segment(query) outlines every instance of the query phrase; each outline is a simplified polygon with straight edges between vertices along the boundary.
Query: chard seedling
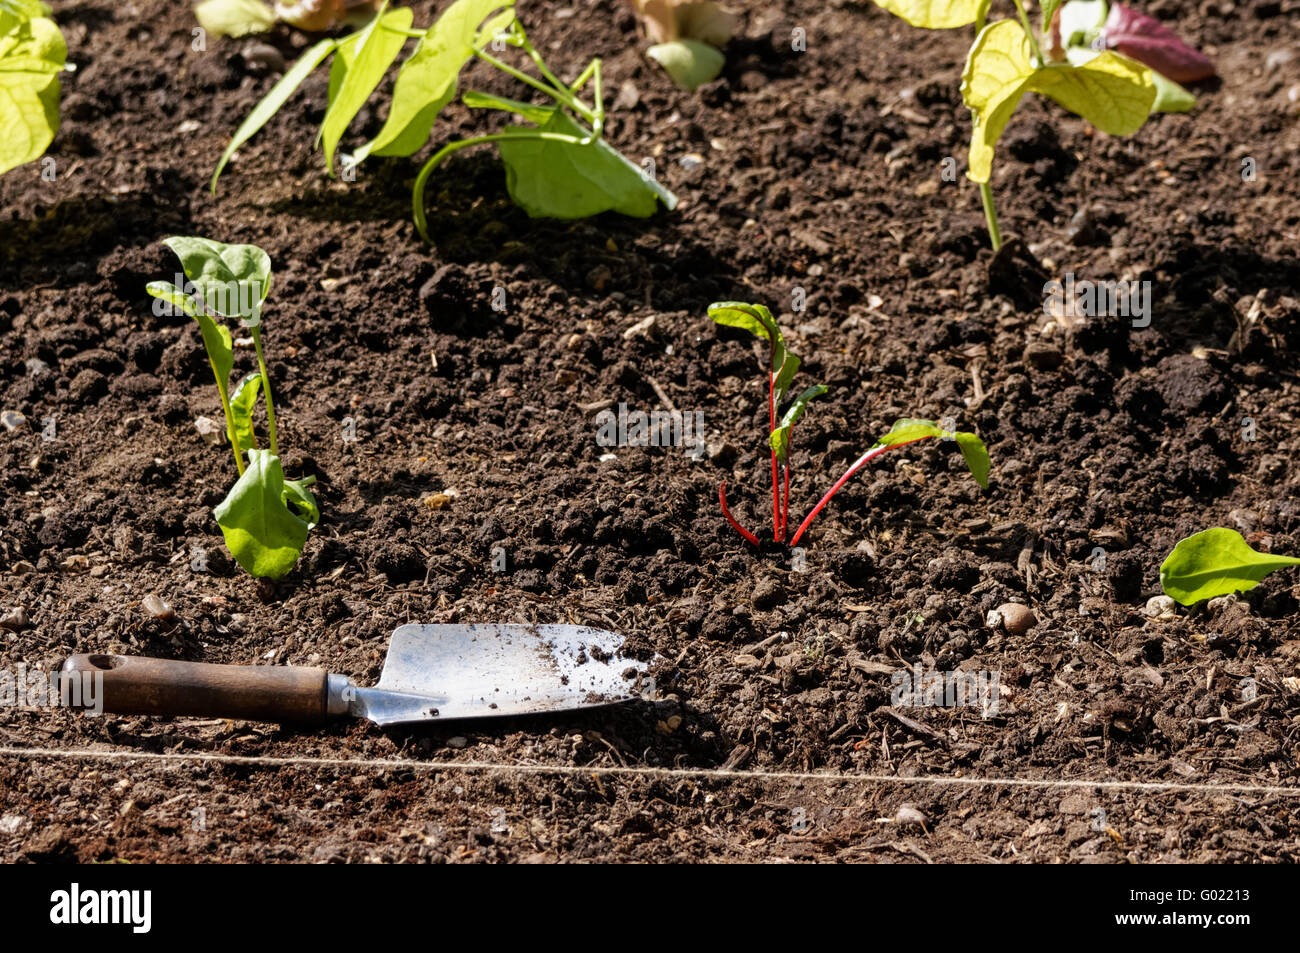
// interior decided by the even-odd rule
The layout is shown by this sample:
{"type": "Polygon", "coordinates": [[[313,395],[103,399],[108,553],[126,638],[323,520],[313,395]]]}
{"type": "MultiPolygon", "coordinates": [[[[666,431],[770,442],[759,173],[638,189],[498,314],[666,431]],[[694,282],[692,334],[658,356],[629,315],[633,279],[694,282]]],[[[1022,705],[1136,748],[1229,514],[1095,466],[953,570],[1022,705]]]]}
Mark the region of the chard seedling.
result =
{"type": "Polygon", "coordinates": [[[324,39],[309,49],[282,77],[236,131],[212,177],[212,191],[231,156],[278,111],[313,70],[331,56],[328,104],[318,137],[331,176],[340,139],[412,37],[418,42],[395,76],[387,119],[376,136],[343,161],[353,166],[370,156],[410,156],[426,144],[441,110],[457,95],[460,71],[472,58],[481,60],[549,98],[548,104],[535,105],[487,93],[467,91],[461,99],[467,107],[501,110],[521,116],[526,124],[449,143],[438,149],[419,171],[412,193],[413,216],[421,237],[430,242],[423,195],[432,172],[453,153],[481,144],[495,144],[507,169],[507,188],[513,201],[532,217],[581,218],[612,210],[636,217],[652,216],[660,203],[672,210],[678,199],[612,147],[603,138],[606,119],[601,60],[595,58],[570,85],[553,75],[515,17],[513,0],[456,0],[428,30],[413,29],[410,8],[383,9],[360,31],[339,39],[324,39]],[[524,51],[538,76],[516,67],[493,55],[511,48],[524,51]],[[589,83],[593,92],[590,105],[578,95],[589,83]]]}
{"type": "Polygon", "coordinates": [[[736,16],[711,0],[629,0],[644,22],[648,38],[653,42],[646,54],[661,65],[677,85],[691,92],[716,78],[726,63],[722,50],[730,40],[736,28],[736,16]]]}
{"type": "Polygon", "coordinates": [[[1161,565],[1160,580],[1163,592],[1186,607],[1200,601],[1251,589],[1270,573],[1278,569],[1300,564],[1300,558],[1260,553],[1250,547],[1238,532],[1226,528],[1211,528],[1181,540],[1161,565]]]}
{"type": "Polygon", "coordinates": [[[0,0],[0,130],[0,174],[38,158],[45,152],[59,128],[60,74],[65,67],[67,51],[64,39],[45,5],[34,0],[0,0]]]}
{"type": "Polygon", "coordinates": [[[239,476],[224,501],[213,510],[228,548],[239,564],[254,577],[276,579],[292,570],[311,530],[320,520],[319,506],[308,488],[316,481],[313,475],[300,480],[285,480],[279,456],[274,405],[262,344],[262,309],[270,287],[271,262],[264,250],[252,245],[230,245],[198,237],[172,237],[163,242],[178,255],[187,280],[184,289],[165,281],[150,282],[147,292],[197,321],[222,405],[229,440],[239,476]],[[245,377],[231,394],[229,382],[234,363],[233,340],[226,320],[234,319],[251,334],[259,369],[245,377]],[[260,449],[252,420],[260,392],[265,401],[268,449],[260,449]]]}
{"type": "MultiPolygon", "coordinates": [[[[790,484],[789,454],[793,427],[807,409],[810,400],[827,393],[827,386],[818,384],[808,387],[792,400],[778,422],[777,411],[802,362],[785,345],[779,326],[767,308],[761,305],[722,301],[709,306],[708,315],[716,323],[745,330],[767,345],[766,373],[769,402],[769,427],[768,448],[770,452],[773,500],[773,540],[795,546],[816,517],[848,480],[869,462],[884,453],[921,440],[936,438],[956,441],[973,476],[981,487],[987,488],[990,463],[986,448],[978,436],[972,433],[946,431],[929,421],[902,418],[869,450],[856,460],[834,484],[801,523],[792,537],[788,535],[790,484]]],[[[719,487],[719,500],[722,512],[728,523],[752,545],[761,545],[758,537],[740,524],[730,512],[726,498],[726,482],[724,478],[719,487]]]]}
{"type": "Polygon", "coordinates": [[[918,27],[953,28],[975,24],[977,34],[968,54],[961,85],[963,100],[972,113],[972,129],[967,176],[979,185],[991,243],[995,250],[1003,245],[990,184],[995,146],[1023,96],[1030,92],[1038,92],[1085,119],[1102,132],[1119,136],[1134,134],[1154,111],[1189,109],[1186,90],[1160,87],[1163,77],[1133,55],[1151,46],[1133,39],[1134,20],[1116,18],[1112,32],[1089,37],[1090,24],[1107,23],[1104,2],[1099,9],[1092,4],[1073,5],[1064,30],[1058,17],[1063,15],[1060,0],[1042,0],[1039,30],[1032,27],[1023,0],[1012,0],[1016,18],[985,24],[992,0],[874,0],[878,5],[918,27]],[[1042,40],[1050,33],[1051,43],[1045,49],[1042,40]]]}

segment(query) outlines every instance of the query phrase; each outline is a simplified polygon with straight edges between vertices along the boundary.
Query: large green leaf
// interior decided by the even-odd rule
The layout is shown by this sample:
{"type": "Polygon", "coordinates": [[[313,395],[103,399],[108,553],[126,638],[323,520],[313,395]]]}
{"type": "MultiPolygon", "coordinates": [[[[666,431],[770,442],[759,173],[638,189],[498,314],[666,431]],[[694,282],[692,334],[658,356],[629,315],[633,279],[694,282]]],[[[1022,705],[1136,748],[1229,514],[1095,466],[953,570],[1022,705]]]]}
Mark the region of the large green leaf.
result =
{"type": "Polygon", "coordinates": [[[788,455],[791,429],[805,411],[810,400],[827,392],[828,388],[824,385],[819,384],[808,387],[800,394],[785,412],[777,427],[770,435],[769,442],[772,449],[776,452],[778,461],[784,464],[788,455]]]}
{"type": "Polygon", "coordinates": [[[1300,564],[1300,558],[1260,553],[1252,549],[1240,534],[1228,528],[1211,528],[1180,541],[1162,564],[1160,570],[1160,580],[1163,591],[1178,602],[1186,606],[1203,600],[1251,589],[1273,570],[1300,564]]]}
{"type": "Polygon", "coordinates": [[[1019,23],[1003,19],[984,28],[972,46],[963,75],[962,96],[974,115],[968,175],[974,182],[987,183],[991,175],[994,147],[1024,94],[1035,90],[1084,118],[1100,130],[1113,135],[1128,135],[1138,130],[1149,115],[1156,96],[1156,87],[1149,70],[1132,60],[1107,50],[1078,66],[1067,63],[1034,66],[1027,36],[1019,23]]]}
{"type": "Polygon", "coordinates": [[[251,575],[257,578],[279,579],[293,568],[308,537],[309,525],[287,508],[285,501],[286,488],[281,463],[278,457],[266,450],[250,450],[248,454],[248,467],[224,500],[213,510],[229,550],[239,564],[251,575]]]}
{"type": "Polygon", "coordinates": [[[337,48],[339,40],[325,39],[310,48],[278,81],[238,128],[222,155],[213,174],[210,186],[214,195],[219,177],[233,154],[265,125],[293,94],[311,72],[337,48]]]}
{"type": "Polygon", "coordinates": [[[187,278],[193,283],[204,306],[220,315],[255,321],[269,289],[272,264],[267,253],[257,246],[245,244],[227,244],[204,238],[191,236],[183,237],[165,238],[164,243],[178,255],[187,278]]]}
{"type": "Polygon", "coordinates": [[[230,405],[234,439],[237,445],[235,450],[241,454],[247,450],[257,449],[257,442],[253,425],[253,416],[262,381],[261,372],[255,371],[244,377],[231,396],[230,405]]]}
{"type": "Polygon", "coordinates": [[[911,25],[926,28],[950,28],[963,27],[976,21],[982,7],[987,8],[988,0],[875,0],[878,6],[903,19],[911,25]]]}
{"type": "Polygon", "coordinates": [[[327,167],[333,175],[333,158],[339,140],[359,111],[372,94],[400,52],[407,39],[403,32],[411,27],[413,11],[407,7],[399,7],[370,22],[365,29],[339,46],[331,66],[331,86],[328,107],[320,130],[327,167]]]}
{"type": "Polygon", "coordinates": [[[496,32],[513,22],[513,0],[456,0],[433,25],[400,69],[394,84],[392,101],[387,119],[376,138],[357,152],[358,161],[366,155],[404,156],[413,154],[426,143],[437,116],[456,94],[459,73],[476,49],[485,46],[496,32]],[[480,30],[490,15],[502,8],[508,16],[496,16],[480,30]]]}
{"type": "MultiPolygon", "coordinates": [[[[659,200],[671,211],[677,204],[677,198],[644,173],[600,138],[585,145],[538,138],[500,140],[497,144],[507,170],[507,187],[513,201],[532,217],[567,219],[587,218],[608,210],[635,217],[648,217],[656,212],[659,200]]],[[[556,110],[539,131],[583,138],[591,135],[562,110],[556,110]]],[[[536,131],[531,127],[511,127],[507,131],[517,133],[536,131]]]]}
{"type": "Polygon", "coordinates": [[[0,40],[0,174],[39,157],[49,145],[59,127],[60,72],[66,60],[66,45],[58,27],[47,17],[19,20],[19,16],[31,11],[24,7],[8,14],[9,27],[0,40]]]}

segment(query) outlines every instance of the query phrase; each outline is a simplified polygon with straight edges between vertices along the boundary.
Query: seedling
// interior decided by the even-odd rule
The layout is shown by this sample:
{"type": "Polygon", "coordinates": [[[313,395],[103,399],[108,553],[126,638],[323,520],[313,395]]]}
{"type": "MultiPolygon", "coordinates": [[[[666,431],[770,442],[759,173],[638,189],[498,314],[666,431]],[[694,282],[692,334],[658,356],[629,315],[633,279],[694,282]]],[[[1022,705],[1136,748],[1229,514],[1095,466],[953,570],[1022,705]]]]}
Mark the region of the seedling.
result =
{"type": "Polygon", "coordinates": [[[1211,528],[1181,540],[1161,565],[1160,580],[1163,592],[1186,607],[1203,600],[1252,589],[1268,574],[1278,569],[1300,564],[1300,558],[1260,553],[1250,547],[1240,534],[1228,528],[1211,528]]]}
{"type": "Polygon", "coordinates": [[[880,6],[918,27],[955,28],[975,23],[977,34],[966,61],[961,88],[964,102],[972,113],[972,131],[967,176],[979,185],[991,243],[995,250],[1003,245],[990,184],[995,145],[1025,93],[1038,92],[1085,119],[1104,133],[1120,136],[1136,133],[1153,111],[1190,109],[1189,93],[1155,73],[1144,53],[1158,47],[1168,54],[1172,33],[1153,44],[1149,25],[1143,39],[1135,40],[1135,15],[1116,4],[1117,14],[1107,21],[1105,3],[1073,3],[1067,19],[1058,0],[1042,0],[1039,32],[1032,27],[1023,0],[1012,0],[1017,18],[985,23],[991,0],[874,0],[880,6]],[[1051,43],[1045,53],[1039,37],[1050,33],[1051,43]]]}
{"type": "Polygon", "coordinates": [[[710,0],[629,0],[644,22],[647,34],[653,43],[646,54],[661,65],[677,85],[691,92],[716,78],[726,63],[721,49],[731,40],[736,24],[736,16],[710,0]]]}
{"type": "Polygon", "coordinates": [[[495,143],[507,170],[507,188],[513,201],[532,217],[582,218],[611,210],[635,217],[652,216],[661,201],[669,210],[677,205],[676,197],[613,148],[602,138],[606,120],[601,61],[595,58],[571,85],[557,79],[528,39],[514,13],[513,0],[456,0],[428,30],[413,29],[410,8],[384,9],[361,30],[341,39],[324,39],[312,47],[293,65],[239,127],[221,158],[212,178],[212,191],[230,157],[278,111],[314,69],[332,55],[328,103],[318,138],[330,175],[334,175],[335,155],[340,139],[411,37],[419,41],[396,75],[387,119],[376,137],[343,161],[350,168],[370,156],[410,156],[427,142],[439,113],[457,94],[460,70],[472,59],[478,58],[550,98],[550,104],[535,105],[483,92],[466,91],[461,101],[468,107],[502,110],[522,116],[527,124],[448,143],[436,151],[419,172],[413,190],[413,216],[421,237],[430,242],[423,195],[432,172],[453,153],[476,145],[495,143]],[[539,73],[537,77],[492,55],[509,47],[522,50],[539,73]],[[590,82],[593,91],[590,105],[578,95],[590,82]]]}
{"type": "Polygon", "coordinates": [[[48,8],[35,0],[0,0],[0,130],[0,174],[38,158],[45,152],[59,128],[60,74],[66,63],[66,44],[60,31],[48,14],[48,8]]]}
{"type": "Polygon", "coordinates": [[[179,256],[187,281],[184,290],[164,281],[149,283],[147,292],[198,322],[225,416],[226,430],[239,476],[223,502],[213,511],[229,549],[239,564],[254,577],[276,579],[292,570],[311,530],[320,520],[319,508],[309,489],[316,477],[285,481],[278,450],[274,403],[262,345],[262,310],[270,286],[271,262],[264,250],[252,245],[230,245],[198,237],[172,237],[163,242],[179,256]],[[234,363],[233,342],[227,319],[236,319],[251,335],[259,369],[245,377],[231,394],[229,382],[234,363]],[[265,400],[268,449],[260,449],[252,420],[260,391],[265,400]]]}
{"type": "Polygon", "coordinates": [[[268,31],[279,21],[301,30],[315,32],[325,31],[340,23],[345,23],[355,26],[368,20],[380,6],[379,0],[301,0],[295,3],[275,3],[274,7],[260,0],[206,0],[195,7],[195,15],[201,26],[215,36],[236,37],[268,31]]]}
{"type": "MultiPolygon", "coordinates": [[[[930,421],[902,418],[870,449],[856,460],[835,483],[800,524],[791,538],[788,533],[790,482],[789,454],[794,424],[802,417],[811,400],[826,393],[828,387],[818,384],[806,388],[788,405],[778,424],[777,412],[801,363],[799,358],[786,348],[780,329],[769,310],[761,305],[732,302],[712,304],[708,310],[709,317],[718,324],[744,329],[767,345],[766,369],[769,403],[769,432],[773,501],[773,540],[795,546],[816,517],[848,480],[869,462],[884,453],[918,441],[935,438],[955,440],[974,478],[981,487],[987,488],[990,463],[986,448],[976,434],[948,432],[930,421]]],[[[723,516],[738,533],[753,545],[760,545],[759,537],[739,524],[728,509],[725,478],[719,487],[719,500],[723,516]]]]}

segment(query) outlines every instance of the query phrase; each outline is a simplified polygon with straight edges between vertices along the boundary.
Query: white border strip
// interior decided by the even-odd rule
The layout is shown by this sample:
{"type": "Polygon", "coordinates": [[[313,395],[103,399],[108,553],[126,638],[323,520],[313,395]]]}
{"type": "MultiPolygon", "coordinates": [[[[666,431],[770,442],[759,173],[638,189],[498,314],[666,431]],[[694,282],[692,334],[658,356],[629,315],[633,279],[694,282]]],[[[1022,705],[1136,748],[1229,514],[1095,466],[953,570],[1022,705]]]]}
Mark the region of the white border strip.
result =
{"type": "Polygon", "coordinates": [[[898,786],[921,785],[943,786],[1082,789],[1207,794],[1232,794],[1249,793],[1300,798],[1300,787],[1215,783],[1202,784],[1126,781],[929,776],[907,777],[892,775],[710,769],[679,769],[644,767],[502,764],[476,761],[460,762],[375,759],[248,756],[207,753],[171,753],[100,751],[85,749],[23,748],[0,748],[0,757],[170,762],[198,762],[269,767],[297,766],[301,767],[429,771],[434,772],[473,772],[507,774],[664,778],[693,778],[707,780],[768,781],[812,781],[836,783],[869,783],[898,786]]]}

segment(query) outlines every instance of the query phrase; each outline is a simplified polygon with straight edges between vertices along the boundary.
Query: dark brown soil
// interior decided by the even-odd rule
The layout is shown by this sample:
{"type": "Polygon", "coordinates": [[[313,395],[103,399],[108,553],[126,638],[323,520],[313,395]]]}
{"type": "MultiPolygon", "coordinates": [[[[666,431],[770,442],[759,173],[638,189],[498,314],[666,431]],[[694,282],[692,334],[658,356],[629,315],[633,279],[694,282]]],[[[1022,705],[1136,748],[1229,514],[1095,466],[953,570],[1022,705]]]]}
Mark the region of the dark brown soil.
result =
{"type": "MultiPolygon", "coordinates": [[[[1300,555],[1298,450],[1300,58],[1273,57],[1300,42],[1296,0],[1145,4],[1213,56],[1223,76],[1189,116],[1159,116],[1131,139],[1111,139],[1038,100],[1023,105],[1004,140],[996,186],[1006,235],[1019,237],[994,261],[973,185],[941,179],[945,156],[964,168],[968,120],[956,86],[970,33],[917,31],[866,3],[785,1],[748,14],[722,79],[688,96],[644,57],[633,18],[615,1],[520,4],[530,34],[563,76],[602,54],[610,97],[634,88],[608,135],[634,162],[650,156],[683,205],[646,222],[609,215],[578,223],[532,221],[508,202],[500,160],[486,149],[453,159],[430,189],[434,249],[421,245],[408,215],[413,160],[368,161],[351,184],[328,179],[311,144],[325,104],[322,72],[232,164],[215,199],[205,185],[227,137],[274,78],[249,68],[237,40],[192,52],[187,4],[55,3],[77,72],[67,75],[54,183],[26,165],[0,180],[0,409],[24,413],[32,427],[0,435],[0,610],[23,606],[31,625],[0,633],[0,666],[55,666],[71,652],[109,651],[245,664],[318,664],[366,683],[377,677],[390,630],[404,622],[566,621],[616,629],[659,656],[660,699],[574,716],[384,731],[361,722],[305,732],[241,723],[0,709],[0,860],[466,860],[1293,861],[1300,857],[1300,576],[1278,572],[1245,598],[1161,619],[1144,616],[1164,556],[1181,536],[1212,525],[1237,526],[1259,548],[1300,555]],[[287,470],[315,474],[324,517],[295,573],[270,590],[231,567],[210,512],[234,478],[229,454],[202,442],[192,420],[221,414],[195,325],[153,315],[144,284],[177,271],[160,238],[193,233],[266,247],[278,271],[266,327],[287,470]],[[736,515],[760,531],[768,489],[758,362],[748,343],[705,319],[707,303],[726,298],[768,302],[805,363],[804,381],[831,385],[796,432],[793,519],[898,415],[948,418],[983,435],[995,462],[990,490],[979,492],[949,444],[919,445],[882,460],[848,485],[806,537],[806,572],[770,545],[756,554],[718,516],[717,485],[726,476],[736,515]],[[1042,314],[1042,282],[1065,274],[1152,282],[1151,326],[1106,317],[1059,329],[1042,314]],[[664,407],[704,412],[712,453],[694,462],[679,448],[598,447],[593,406],[664,407]],[[914,665],[1000,673],[999,713],[891,705],[891,671],[914,665]],[[1006,601],[1028,602],[1041,623],[1023,636],[988,629],[986,612],[1006,601]],[[154,621],[140,604],[152,592],[176,609],[176,622],[154,621]],[[792,28],[807,30],[807,53],[790,52],[792,28]],[[492,572],[493,548],[505,548],[510,572],[492,572]]],[[[457,105],[434,138],[483,128],[457,105]]],[[[476,68],[468,85],[517,96],[516,88],[476,68]]],[[[371,103],[350,141],[376,130],[384,110],[371,103]]],[[[270,38],[290,59],[305,40],[282,31],[270,38]]]]}

